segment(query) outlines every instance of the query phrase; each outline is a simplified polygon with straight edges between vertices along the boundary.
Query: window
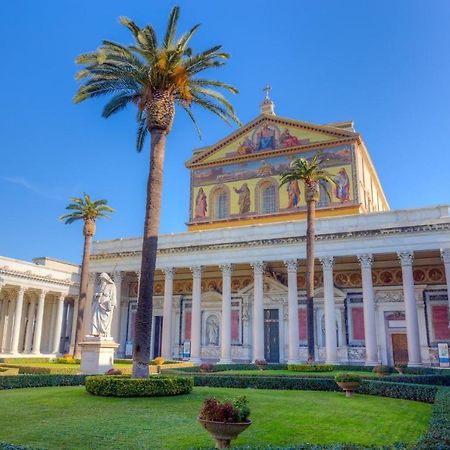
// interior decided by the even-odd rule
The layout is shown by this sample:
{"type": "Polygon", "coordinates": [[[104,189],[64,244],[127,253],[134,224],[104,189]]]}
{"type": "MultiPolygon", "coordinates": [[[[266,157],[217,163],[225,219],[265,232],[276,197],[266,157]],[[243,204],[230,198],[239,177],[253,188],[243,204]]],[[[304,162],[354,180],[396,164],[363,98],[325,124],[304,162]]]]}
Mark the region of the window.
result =
{"type": "Polygon", "coordinates": [[[274,185],[269,185],[264,187],[263,187],[262,191],[261,212],[264,214],[268,214],[276,212],[276,189],[274,185]]]}
{"type": "Polygon", "coordinates": [[[217,192],[216,191],[214,204],[215,218],[218,219],[223,219],[227,217],[228,215],[228,196],[226,191],[222,190],[221,190],[217,192]]]}

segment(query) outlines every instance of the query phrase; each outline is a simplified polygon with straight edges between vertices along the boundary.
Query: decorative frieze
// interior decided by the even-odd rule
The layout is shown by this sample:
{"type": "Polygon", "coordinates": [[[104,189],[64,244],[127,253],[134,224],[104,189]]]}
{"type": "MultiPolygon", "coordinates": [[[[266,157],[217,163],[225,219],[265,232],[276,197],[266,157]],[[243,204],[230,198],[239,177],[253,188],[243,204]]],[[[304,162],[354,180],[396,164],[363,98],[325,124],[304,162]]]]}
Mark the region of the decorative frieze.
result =
{"type": "MultiPolygon", "coordinates": [[[[263,239],[244,241],[189,245],[177,247],[163,248],[158,249],[158,255],[195,253],[233,249],[240,249],[260,247],[271,247],[279,245],[293,246],[301,244],[306,242],[306,236],[294,236],[290,237],[263,239]]],[[[440,224],[421,225],[356,231],[329,233],[320,234],[316,235],[316,241],[329,241],[358,239],[401,235],[408,234],[450,231],[450,223],[442,223],[440,224]]],[[[141,251],[125,251],[123,252],[113,252],[93,254],[90,258],[92,260],[98,260],[118,258],[141,257],[141,251]]]]}

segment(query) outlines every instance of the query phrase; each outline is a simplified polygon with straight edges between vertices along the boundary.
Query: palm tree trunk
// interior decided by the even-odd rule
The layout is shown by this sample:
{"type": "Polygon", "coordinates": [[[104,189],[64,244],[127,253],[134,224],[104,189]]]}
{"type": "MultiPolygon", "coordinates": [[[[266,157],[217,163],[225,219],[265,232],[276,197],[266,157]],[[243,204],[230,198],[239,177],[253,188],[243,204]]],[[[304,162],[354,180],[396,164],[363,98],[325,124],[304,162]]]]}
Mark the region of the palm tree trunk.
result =
{"type": "Polygon", "coordinates": [[[306,251],[307,257],[306,278],[307,322],[308,359],[309,364],[315,362],[314,315],[314,271],[315,257],[314,252],[315,230],[315,215],[316,201],[310,198],[307,202],[307,214],[306,251]]]}
{"type": "Polygon", "coordinates": [[[164,157],[167,134],[167,130],[151,129],[150,170],[147,185],[147,198],[142,253],[141,273],[139,289],[137,310],[135,318],[135,335],[133,349],[133,359],[132,378],[147,378],[149,374],[150,349],[153,301],[153,294],[154,276],[156,261],[160,216],[164,157]]]}
{"type": "Polygon", "coordinates": [[[79,345],[83,338],[84,334],[84,315],[86,306],[89,275],[89,259],[93,233],[88,234],[84,233],[85,238],[84,243],[83,256],[82,260],[80,281],[79,302],[77,318],[77,323],[74,348],[74,357],[79,359],[81,355],[81,349],[79,345]]]}

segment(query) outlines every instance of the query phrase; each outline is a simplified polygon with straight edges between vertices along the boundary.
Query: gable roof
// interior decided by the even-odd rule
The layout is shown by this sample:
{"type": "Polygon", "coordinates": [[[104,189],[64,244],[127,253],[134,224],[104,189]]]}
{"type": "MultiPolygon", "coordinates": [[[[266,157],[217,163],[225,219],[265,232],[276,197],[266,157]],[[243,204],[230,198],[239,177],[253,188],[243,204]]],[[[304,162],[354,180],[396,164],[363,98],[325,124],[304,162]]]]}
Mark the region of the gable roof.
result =
{"type": "MultiPolygon", "coordinates": [[[[285,126],[289,126],[300,130],[304,130],[321,134],[329,138],[322,141],[339,145],[342,141],[347,142],[352,140],[359,139],[359,133],[352,131],[351,122],[341,122],[336,124],[324,125],[319,125],[297,120],[266,114],[261,114],[250,122],[244,125],[215,144],[194,150],[193,155],[185,164],[188,168],[205,163],[211,159],[211,156],[218,152],[228,145],[239,140],[243,136],[263,123],[285,126]]],[[[294,146],[284,150],[289,151],[308,148],[308,145],[294,146]]],[[[259,151],[258,155],[264,153],[259,151]]],[[[281,149],[274,150],[279,152],[281,149]]],[[[270,152],[275,151],[271,149],[270,152]]]]}

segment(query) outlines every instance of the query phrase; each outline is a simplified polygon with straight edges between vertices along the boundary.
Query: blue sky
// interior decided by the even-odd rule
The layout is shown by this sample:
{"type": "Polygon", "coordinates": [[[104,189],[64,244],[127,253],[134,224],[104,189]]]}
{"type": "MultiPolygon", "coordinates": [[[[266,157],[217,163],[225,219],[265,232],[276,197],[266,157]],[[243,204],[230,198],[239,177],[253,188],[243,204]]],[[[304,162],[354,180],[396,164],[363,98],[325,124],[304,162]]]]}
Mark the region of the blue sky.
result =
{"type": "MultiPolygon", "coordinates": [[[[392,208],[413,207],[449,203],[450,131],[450,4],[447,0],[392,0],[386,1],[336,0],[222,1],[178,1],[181,8],[180,32],[199,22],[203,24],[192,43],[195,50],[202,50],[220,42],[232,56],[225,68],[216,71],[210,76],[235,84],[241,92],[232,99],[241,122],[248,122],[258,115],[264,85],[270,83],[278,115],[318,123],[353,119],[366,142],[392,208]]],[[[135,150],[135,127],[133,110],[107,120],[101,118],[102,100],[73,105],[72,97],[76,89],[74,59],[78,54],[95,49],[103,39],[131,43],[129,33],[117,23],[119,15],[129,16],[140,24],[150,23],[162,31],[173,3],[168,1],[118,0],[37,1],[23,0],[3,3],[0,27],[2,104],[0,110],[1,143],[0,190],[2,211],[0,223],[0,255],[24,259],[45,255],[79,262],[82,248],[81,224],[66,226],[57,220],[70,196],[80,196],[84,190],[96,198],[107,198],[117,211],[112,220],[98,222],[97,239],[105,239],[141,235],[148,167],[148,149],[139,155],[135,150]]],[[[189,174],[184,165],[193,148],[214,143],[233,130],[206,113],[198,113],[204,140],[199,141],[194,128],[182,111],[178,111],[167,148],[161,232],[182,232],[188,219],[189,191],[189,174]]]]}

